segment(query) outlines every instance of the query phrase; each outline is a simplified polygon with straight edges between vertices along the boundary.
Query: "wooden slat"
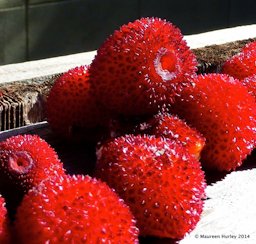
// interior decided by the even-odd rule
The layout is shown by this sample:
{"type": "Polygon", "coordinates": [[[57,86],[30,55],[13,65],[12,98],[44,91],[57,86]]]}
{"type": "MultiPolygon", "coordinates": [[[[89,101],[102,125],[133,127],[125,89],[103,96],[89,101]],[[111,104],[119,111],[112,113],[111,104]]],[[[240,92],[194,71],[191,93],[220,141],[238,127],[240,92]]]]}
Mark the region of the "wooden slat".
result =
{"type": "Polygon", "coordinates": [[[189,46],[193,49],[200,48],[205,46],[216,45],[220,45],[226,43],[235,41],[248,39],[256,37],[256,24],[252,24],[254,25],[240,26],[239,26],[231,28],[226,28],[224,29],[207,32],[186,36],[185,37],[189,46]]]}
{"type": "Polygon", "coordinates": [[[200,220],[195,230],[193,231],[180,242],[180,244],[187,244],[224,243],[255,244],[256,242],[256,211],[255,207],[256,203],[255,191],[256,179],[256,168],[248,170],[233,172],[229,174],[221,181],[207,187],[206,191],[208,198],[205,202],[204,210],[200,220]]]}
{"type": "MultiPolygon", "coordinates": [[[[0,66],[0,83],[5,83],[9,82],[25,80],[43,76],[52,75],[64,72],[73,67],[81,65],[90,64],[95,55],[96,51],[82,53],[52,58],[15,64],[0,66]]],[[[184,37],[190,47],[193,49],[204,47],[204,46],[224,44],[224,43],[247,39],[256,37],[256,25],[248,25],[246,26],[240,26],[232,28],[225,29],[207,32],[193,35],[189,35],[184,37]]]]}
{"type": "Polygon", "coordinates": [[[26,80],[39,78],[40,79],[45,76],[50,76],[64,72],[76,66],[90,64],[92,60],[95,55],[96,51],[81,53],[70,55],[63,56],[52,58],[44,59],[36,61],[31,61],[22,63],[6,65],[0,66],[0,83],[6,83],[26,80]]]}

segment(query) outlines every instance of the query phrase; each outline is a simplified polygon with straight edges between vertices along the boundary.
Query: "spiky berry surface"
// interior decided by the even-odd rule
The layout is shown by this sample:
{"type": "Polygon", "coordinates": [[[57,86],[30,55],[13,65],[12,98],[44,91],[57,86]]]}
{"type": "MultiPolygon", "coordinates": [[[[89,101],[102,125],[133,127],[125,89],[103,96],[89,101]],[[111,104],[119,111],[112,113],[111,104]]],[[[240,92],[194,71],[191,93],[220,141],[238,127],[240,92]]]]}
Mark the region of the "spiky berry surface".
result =
{"type": "Polygon", "coordinates": [[[60,179],[58,183],[51,181],[45,181],[37,188],[33,188],[24,198],[21,205],[18,209],[16,221],[15,225],[18,238],[23,243],[86,243],[90,244],[99,243],[138,243],[138,231],[135,225],[135,221],[127,206],[124,203],[106,184],[99,181],[88,176],[67,176],[60,179]]]}
{"type": "Polygon", "coordinates": [[[25,192],[42,181],[50,177],[57,177],[64,174],[63,166],[54,150],[47,142],[36,135],[19,135],[8,138],[0,143],[0,171],[1,181],[0,188],[4,191],[8,191],[8,185],[15,185],[19,189],[25,192]]]}
{"type": "Polygon", "coordinates": [[[196,60],[195,55],[191,52],[183,38],[181,31],[169,22],[158,18],[142,18],[123,26],[109,37],[98,50],[97,54],[91,65],[91,76],[92,86],[96,95],[103,106],[107,109],[111,110],[114,114],[131,115],[140,115],[155,112],[158,106],[165,101],[167,94],[172,93],[180,86],[178,85],[196,72],[196,60]]]}
{"type": "Polygon", "coordinates": [[[205,185],[204,174],[197,159],[189,154],[181,145],[167,139],[159,137],[134,135],[126,135],[126,136],[113,139],[105,144],[99,149],[96,173],[97,176],[108,183],[124,200],[128,205],[137,220],[141,236],[151,236],[177,238],[181,238],[195,227],[200,217],[202,210],[205,185]]]}
{"type": "Polygon", "coordinates": [[[251,41],[253,42],[250,42],[243,47],[241,51],[243,52],[252,51],[256,51],[256,41],[251,41]]]}
{"type": "Polygon", "coordinates": [[[103,110],[100,109],[94,95],[91,91],[91,86],[88,81],[90,76],[88,70],[88,66],[80,66],[82,67],[77,67],[70,70],[65,73],[58,78],[51,89],[46,104],[47,119],[54,131],[63,136],[70,138],[81,135],[81,132],[89,133],[91,129],[104,124],[105,115],[103,115],[103,110]]]}
{"type": "Polygon", "coordinates": [[[156,115],[146,123],[141,124],[141,130],[148,134],[154,135],[157,137],[165,137],[175,141],[183,146],[187,149],[190,154],[194,155],[198,158],[200,157],[200,153],[205,145],[205,138],[196,130],[187,125],[186,122],[177,117],[177,116],[166,113],[159,113],[156,115]],[[142,130],[144,126],[145,130],[142,130]]]}
{"type": "Polygon", "coordinates": [[[247,44],[241,51],[241,52],[235,55],[226,61],[223,65],[222,69],[222,73],[224,73],[233,76],[233,77],[241,80],[245,78],[253,75],[256,74],[256,42],[254,42],[247,44]]]}
{"type": "Polygon", "coordinates": [[[256,108],[255,99],[250,95],[245,87],[237,80],[227,75],[221,74],[210,74],[199,76],[192,81],[190,86],[184,88],[177,98],[174,104],[174,110],[177,114],[200,132],[206,139],[206,145],[202,151],[201,156],[202,165],[207,169],[211,169],[223,171],[228,171],[233,170],[242,164],[242,162],[253,149],[256,144],[256,108]]]}
{"type": "Polygon", "coordinates": [[[5,200],[0,194],[0,243],[7,244],[10,242],[10,236],[8,224],[8,220],[7,211],[5,205],[5,200]]]}
{"type": "Polygon", "coordinates": [[[242,79],[242,84],[246,86],[248,90],[248,91],[256,100],[256,73],[252,76],[248,77],[243,80],[242,79]]]}

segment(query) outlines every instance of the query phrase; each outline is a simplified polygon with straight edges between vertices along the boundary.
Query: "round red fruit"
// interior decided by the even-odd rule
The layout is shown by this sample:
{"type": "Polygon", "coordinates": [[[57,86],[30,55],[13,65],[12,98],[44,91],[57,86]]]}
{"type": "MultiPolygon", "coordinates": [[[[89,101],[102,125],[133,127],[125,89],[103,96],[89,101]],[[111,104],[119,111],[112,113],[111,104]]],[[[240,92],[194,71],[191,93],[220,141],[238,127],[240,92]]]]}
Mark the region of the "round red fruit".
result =
{"type": "Polygon", "coordinates": [[[106,115],[100,107],[92,92],[90,82],[89,83],[90,75],[88,70],[88,66],[80,66],[72,69],[60,76],[53,85],[48,96],[46,105],[47,119],[53,130],[63,137],[79,139],[84,138],[91,138],[96,131],[100,131],[101,127],[104,127],[106,119],[106,115]]]}
{"type": "Polygon", "coordinates": [[[123,26],[109,37],[98,50],[94,60],[91,65],[91,79],[92,87],[98,99],[105,108],[111,111],[114,115],[119,114],[127,116],[150,114],[156,112],[159,106],[162,106],[169,94],[175,94],[175,90],[179,88],[186,79],[195,74],[197,62],[195,56],[187,45],[179,29],[169,22],[158,18],[142,18],[123,26]]]}
{"type": "Polygon", "coordinates": [[[256,144],[256,107],[255,98],[251,96],[245,86],[242,85],[240,81],[230,76],[222,74],[210,74],[206,75],[200,75],[191,82],[191,85],[184,88],[176,99],[173,108],[174,112],[188,123],[199,131],[206,139],[206,144],[201,154],[201,158],[202,166],[206,169],[224,171],[230,171],[236,169],[251,152],[254,148],[256,144]]]}
{"type": "Polygon", "coordinates": [[[98,151],[98,158],[97,163],[96,176],[105,181],[121,196],[128,205],[137,220],[141,236],[151,236],[172,238],[177,239],[181,238],[188,232],[194,229],[200,218],[203,206],[203,199],[205,196],[205,189],[206,185],[204,177],[204,173],[198,160],[193,156],[188,153],[184,147],[174,141],[161,137],[157,138],[153,136],[128,135],[117,138],[105,143],[98,151]]]}
{"type": "Polygon", "coordinates": [[[135,226],[135,222],[128,208],[124,203],[106,184],[86,176],[67,176],[55,181],[45,181],[39,186],[31,190],[24,198],[17,212],[15,225],[17,236],[21,243],[29,243],[33,244],[42,243],[86,243],[90,244],[99,243],[138,243],[138,230],[135,226]]]}
{"type": "MultiPolygon", "coordinates": [[[[39,183],[44,180],[51,177],[58,177],[65,173],[63,166],[53,148],[43,139],[36,135],[19,135],[11,137],[0,143],[0,188],[2,192],[6,192],[11,191],[7,186],[11,188],[14,187],[23,192],[27,192],[31,188],[39,183]]],[[[17,194],[14,192],[8,192],[12,195],[17,194]]]]}
{"type": "Polygon", "coordinates": [[[10,243],[9,223],[7,214],[7,210],[5,206],[5,200],[0,194],[0,243],[6,244],[10,243]]]}

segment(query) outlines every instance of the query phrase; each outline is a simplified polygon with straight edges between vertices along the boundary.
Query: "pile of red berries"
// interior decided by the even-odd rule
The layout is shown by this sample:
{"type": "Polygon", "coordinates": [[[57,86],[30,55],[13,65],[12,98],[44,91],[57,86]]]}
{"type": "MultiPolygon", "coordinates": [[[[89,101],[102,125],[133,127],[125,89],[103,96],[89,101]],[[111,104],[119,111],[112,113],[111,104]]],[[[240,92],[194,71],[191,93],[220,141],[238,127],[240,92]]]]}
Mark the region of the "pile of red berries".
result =
{"type": "Polygon", "coordinates": [[[179,239],[194,229],[202,214],[206,186],[205,171],[221,171],[228,172],[239,167],[256,146],[256,48],[255,41],[249,44],[223,65],[222,73],[197,74],[197,59],[184,40],[180,30],[169,22],[158,18],[143,18],[123,26],[107,39],[98,50],[91,65],[78,67],[68,71],[56,80],[49,94],[46,107],[48,120],[52,130],[67,140],[99,142],[95,149],[97,158],[94,175],[69,175],[54,150],[42,139],[35,135],[14,136],[0,143],[0,192],[4,197],[8,206],[13,206],[15,213],[12,221],[8,221],[7,212],[2,197],[1,202],[0,243],[138,243],[138,236],[150,236],[179,239]]]}

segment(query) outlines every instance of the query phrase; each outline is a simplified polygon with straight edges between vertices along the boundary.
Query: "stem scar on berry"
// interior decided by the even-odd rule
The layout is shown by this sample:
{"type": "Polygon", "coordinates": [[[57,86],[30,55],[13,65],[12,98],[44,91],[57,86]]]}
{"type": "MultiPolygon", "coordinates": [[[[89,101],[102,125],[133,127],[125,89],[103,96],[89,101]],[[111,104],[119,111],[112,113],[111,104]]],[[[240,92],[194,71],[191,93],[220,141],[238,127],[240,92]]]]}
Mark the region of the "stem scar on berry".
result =
{"type": "Polygon", "coordinates": [[[34,162],[31,156],[25,151],[19,151],[15,152],[9,152],[7,158],[7,165],[6,165],[10,171],[10,172],[18,174],[24,174],[28,173],[31,168],[33,167],[34,163],[34,162]]]}
{"type": "Polygon", "coordinates": [[[154,62],[154,65],[156,73],[165,81],[171,80],[176,78],[177,71],[180,72],[180,66],[177,58],[174,51],[171,51],[163,47],[161,47],[157,52],[156,56],[153,62],[154,62]]]}

